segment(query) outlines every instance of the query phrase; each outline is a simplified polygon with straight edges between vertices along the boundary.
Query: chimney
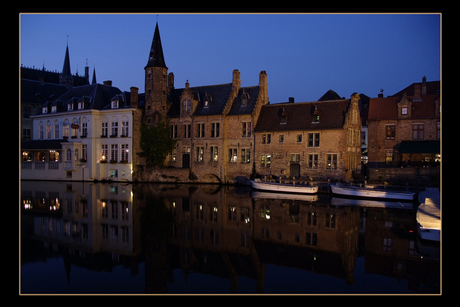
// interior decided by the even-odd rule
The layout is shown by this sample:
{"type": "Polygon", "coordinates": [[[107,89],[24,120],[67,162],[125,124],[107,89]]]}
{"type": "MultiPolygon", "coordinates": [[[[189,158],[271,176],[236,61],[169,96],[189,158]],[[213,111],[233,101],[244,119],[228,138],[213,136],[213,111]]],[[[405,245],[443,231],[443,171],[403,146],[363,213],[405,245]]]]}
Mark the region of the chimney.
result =
{"type": "Polygon", "coordinates": [[[170,92],[171,91],[174,89],[174,75],[171,71],[168,75],[168,82],[167,86],[170,92]]]}
{"type": "Polygon", "coordinates": [[[421,84],[414,84],[414,92],[413,101],[421,101],[422,89],[421,90],[422,86],[421,84]]]}
{"type": "Polygon", "coordinates": [[[422,86],[421,93],[422,95],[426,95],[427,93],[426,78],[426,77],[425,75],[422,79],[422,86]]]}
{"type": "Polygon", "coordinates": [[[294,97],[289,97],[289,103],[294,103],[294,97]]]}
{"type": "Polygon", "coordinates": [[[259,77],[259,94],[261,97],[264,105],[268,103],[268,99],[267,78],[267,74],[265,70],[264,70],[260,72],[259,77]]]}
{"type": "Polygon", "coordinates": [[[136,87],[130,87],[130,93],[131,99],[130,97],[131,102],[131,106],[135,108],[138,108],[138,90],[140,90],[136,87]]]}
{"type": "Polygon", "coordinates": [[[105,80],[107,81],[103,81],[103,85],[110,86],[111,88],[112,84],[112,80],[105,80]]]}
{"type": "Polygon", "coordinates": [[[237,88],[235,89],[239,90],[241,82],[240,79],[240,71],[239,73],[238,69],[234,69],[233,72],[232,84],[232,88],[237,88]]]}

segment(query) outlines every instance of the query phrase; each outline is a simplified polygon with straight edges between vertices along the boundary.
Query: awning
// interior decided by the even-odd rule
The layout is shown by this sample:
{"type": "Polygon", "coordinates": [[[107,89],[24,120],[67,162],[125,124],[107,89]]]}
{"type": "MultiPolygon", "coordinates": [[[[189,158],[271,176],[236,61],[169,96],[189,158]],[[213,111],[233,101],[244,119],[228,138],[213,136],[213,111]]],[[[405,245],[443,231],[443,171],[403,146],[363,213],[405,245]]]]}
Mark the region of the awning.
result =
{"type": "Polygon", "coordinates": [[[428,153],[439,154],[440,152],[440,141],[436,140],[424,140],[426,141],[420,140],[422,141],[401,141],[399,149],[398,148],[399,153],[428,153]]]}
{"type": "Polygon", "coordinates": [[[23,142],[21,144],[21,150],[51,150],[62,149],[61,141],[62,142],[66,142],[66,140],[62,139],[55,139],[51,140],[34,140],[23,142]]]}

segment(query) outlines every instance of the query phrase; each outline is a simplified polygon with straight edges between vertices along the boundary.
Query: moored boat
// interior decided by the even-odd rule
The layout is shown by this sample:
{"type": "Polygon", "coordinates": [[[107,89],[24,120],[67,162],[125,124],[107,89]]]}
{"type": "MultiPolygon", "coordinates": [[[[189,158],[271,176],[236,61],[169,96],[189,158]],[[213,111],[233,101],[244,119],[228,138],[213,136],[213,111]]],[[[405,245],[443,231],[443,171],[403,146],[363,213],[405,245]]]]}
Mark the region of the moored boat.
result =
{"type": "Polygon", "coordinates": [[[264,182],[259,179],[254,179],[256,180],[251,181],[252,188],[259,190],[274,192],[283,193],[292,193],[309,194],[313,194],[317,193],[319,188],[317,185],[303,184],[294,184],[282,183],[264,182]]]}
{"type": "Polygon", "coordinates": [[[440,241],[441,224],[440,213],[440,198],[425,198],[424,202],[418,207],[416,215],[418,233],[423,240],[438,242],[440,241]]]}
{"type": "Polygon", "coordinates": [[[330,185],[333,194],[344,196],[357,197],[375,198],[388,199],[393,199],[413,201],[416,193],[403,191],[394,191],[377,189],[361,187],[347,186],[343,185],[339,182],[334,185],[330,185]]]}

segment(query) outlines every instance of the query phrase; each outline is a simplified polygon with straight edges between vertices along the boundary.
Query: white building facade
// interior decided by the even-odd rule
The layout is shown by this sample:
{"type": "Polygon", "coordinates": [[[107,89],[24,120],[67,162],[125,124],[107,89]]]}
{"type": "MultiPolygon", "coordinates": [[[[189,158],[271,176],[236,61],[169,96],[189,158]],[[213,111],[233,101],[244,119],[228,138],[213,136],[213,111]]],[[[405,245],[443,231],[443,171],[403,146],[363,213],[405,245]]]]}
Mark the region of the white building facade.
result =
{"type": "Polygon", "coordinates": [[[117,88],[107,89],[105,85],[96,84],[81,87],[93,87],[92,95],[77,97],[67,93],[60,97],[54,102],[48,102],[44,104],[42,114],[31,116],[33,123],[33,136],[31,141],[22,143],[21,172],[21,179],[38,180],[63,180],[86,181],[102,180],[123,181],[132,181],[133,163],[132,153],[133,143],[133,115],[136,108],[129,104],[130,92],[121,93],[117,88]],[[114,92],[118,92],[109,99],[102,99],[100,94],[106,92],[106,98],[114,92]],[[65,102],[66,95],[72,97],[65,102]],[[61,97],[65,99],[60,101],[61,97]]]}

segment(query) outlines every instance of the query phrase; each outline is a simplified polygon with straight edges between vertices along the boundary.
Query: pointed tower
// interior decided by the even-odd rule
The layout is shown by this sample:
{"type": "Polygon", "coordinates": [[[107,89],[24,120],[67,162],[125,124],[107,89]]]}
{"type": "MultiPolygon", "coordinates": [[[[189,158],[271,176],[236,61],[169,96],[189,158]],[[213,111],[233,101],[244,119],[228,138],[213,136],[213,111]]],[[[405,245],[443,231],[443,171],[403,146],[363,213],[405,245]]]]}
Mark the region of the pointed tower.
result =
{"type": "Polygon", "coordinates": [[[60,83],[61,85],[65,85],[68,87],[74,86],[73,85],[73,78],[71,74],[70,61],[68,44],[67,43],[66,49],[65,56],[62,73],[61,74],[59,77],[60,83]]]}
{"type": "Polygon", "coordinates": [[[96,80],[96,76],[95,67],[94,65],[93,70],[92,80],[91,84],[96,84],[97,83],[96,80]]]}
{"type": "Polygon", "coordinates": [[[165,64],[158,24],[158,21],[156,25],[147,64],[144,69],[145,69],[145,114],[147,123],[155,124],[162,118],[166,118],[168,110],[167,97],[167,77],[168,69],[165,64]]]}

